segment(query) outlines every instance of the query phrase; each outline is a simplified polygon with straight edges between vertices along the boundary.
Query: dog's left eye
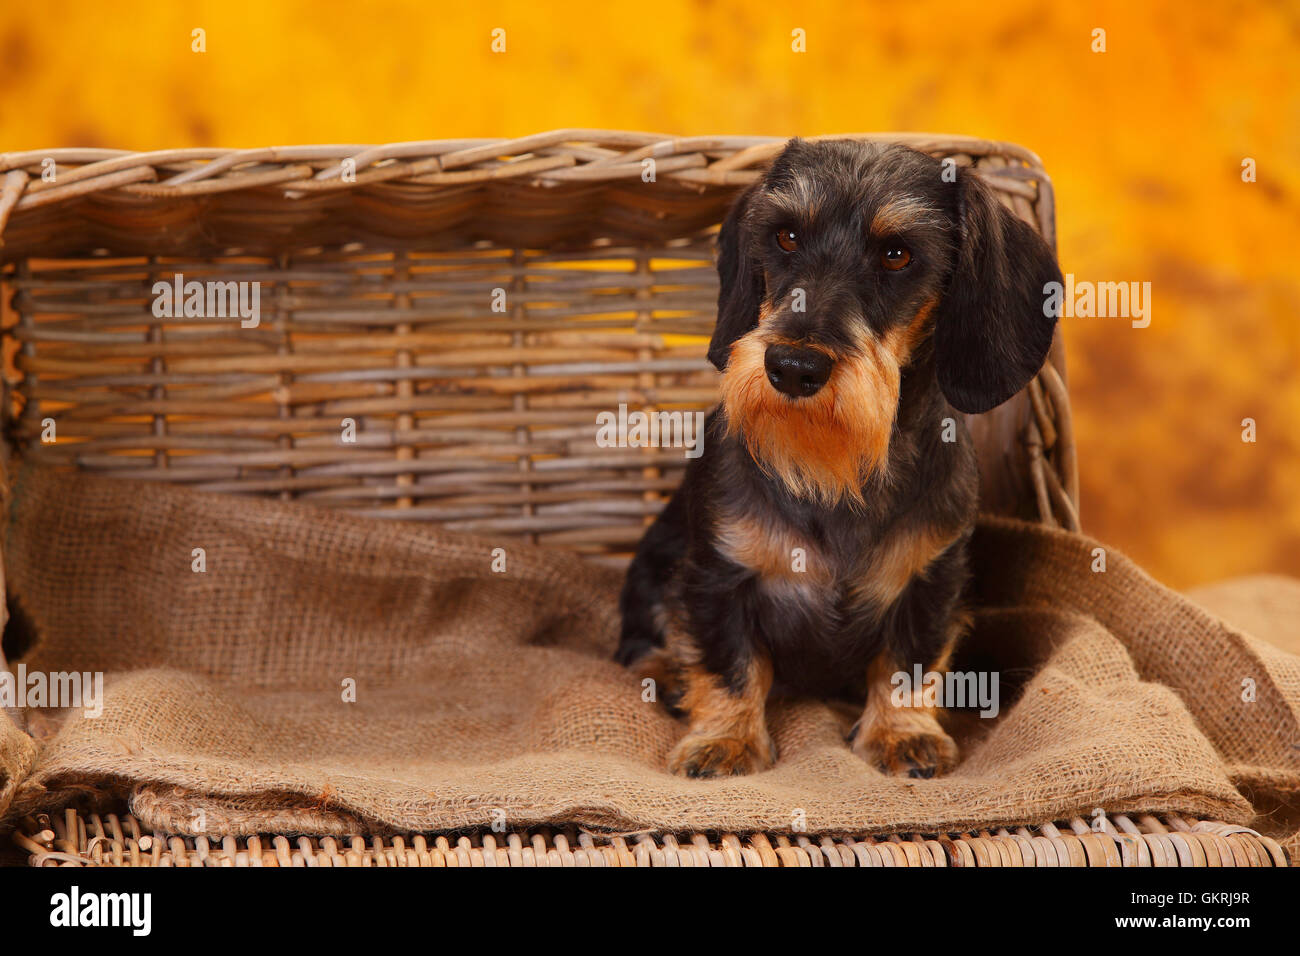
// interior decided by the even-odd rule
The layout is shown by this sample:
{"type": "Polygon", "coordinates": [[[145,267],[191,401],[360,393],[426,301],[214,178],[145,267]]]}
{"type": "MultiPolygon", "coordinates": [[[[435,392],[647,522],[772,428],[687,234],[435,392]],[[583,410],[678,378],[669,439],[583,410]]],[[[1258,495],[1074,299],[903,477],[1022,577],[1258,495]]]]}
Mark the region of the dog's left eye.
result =
{"type": "Polygon", "coordinates": [[[781,249],[787,252],[794,252],[798,247],[798,243],[796,235],[792,229],[786,228],[782,228],[776,232],[776,240],[781,249]]]}
{"type": "Polygon", "coordinates": [[[886,270],[896,271],[904,268],[911,262],[911,253],[905,246],[895,244],[888,246],[882,251],[880,259],[882,265],[886,270]]]}

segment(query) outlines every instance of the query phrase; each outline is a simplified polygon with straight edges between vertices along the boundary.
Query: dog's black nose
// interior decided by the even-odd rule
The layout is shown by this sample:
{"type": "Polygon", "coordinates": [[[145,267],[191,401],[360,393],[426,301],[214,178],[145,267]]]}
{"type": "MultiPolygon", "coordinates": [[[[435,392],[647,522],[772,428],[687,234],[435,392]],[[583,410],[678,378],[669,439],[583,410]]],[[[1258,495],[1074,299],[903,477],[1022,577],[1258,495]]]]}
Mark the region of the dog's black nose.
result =
{"type": "Polygon", "coordinates": [[[765,354],[765,367],[769,381],[778,391],[795,398],[812,396],[819,391],[829,378],[833,365],[833,359],[821,350],[791,345],[779,344],[767,347],[765,354]]]}

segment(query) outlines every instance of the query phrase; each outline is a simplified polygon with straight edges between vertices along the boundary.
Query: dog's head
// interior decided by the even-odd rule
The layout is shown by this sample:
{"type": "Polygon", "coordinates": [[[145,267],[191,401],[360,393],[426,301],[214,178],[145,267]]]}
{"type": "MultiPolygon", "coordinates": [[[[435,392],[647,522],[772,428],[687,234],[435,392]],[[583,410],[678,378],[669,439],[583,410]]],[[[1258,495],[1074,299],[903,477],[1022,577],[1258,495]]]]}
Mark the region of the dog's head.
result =
{"type": "Polygon", "coordinates": [[[810,142],[794,139],[761,180],[739,197],[720,231],[718,267],[721,282],[717,322],[707,356],[723,374],[723,402],[730,428],[740,433],[757,461],[797,494],[830,503],[860,497],[862,482],[885,463],[898,403],[902,371],[930,335],[936,380],[948,402],[961,412],[983,412],[1011,398],[1041,367],[1052,341],[1055,317],[1044,314],[1044,284],[1061,278],[1053,253],[1034,231],[1004,208],[980,178],[963,169],[945,177],[941,162],[909,148],[840,141],[810,142]]]}

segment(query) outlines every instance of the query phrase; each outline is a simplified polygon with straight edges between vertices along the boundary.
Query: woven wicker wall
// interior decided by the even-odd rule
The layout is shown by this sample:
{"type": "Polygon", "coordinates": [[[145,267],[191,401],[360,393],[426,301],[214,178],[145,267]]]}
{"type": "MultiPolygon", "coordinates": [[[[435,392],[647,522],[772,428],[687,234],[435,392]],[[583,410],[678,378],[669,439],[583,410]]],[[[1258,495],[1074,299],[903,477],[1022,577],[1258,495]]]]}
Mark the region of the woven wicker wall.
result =
{"type": "MultiPolygon", "coordinates": [[[[729,138],[674,140],[648,134],[560,131],[510,142],[453,142],[226,152],[188,150],[154,154],[54,150],[1,156],[0,233],[8,307],[5,332],[20,380],[7,435],[34,458],[126,477],[185,482],[207,490],[277,495],[378,517],[430,520],[493,537],[521,537],[617,561],[626,556],[683,472],[681,448],[607,448],[596,444],[596,414],[619,409],[702,411],[715,401],[716,375],[703,357],[717,299],[711,235],[738,188],[753,180],[783,141],[729,138]],[[178,274],[186,280],[259,282],[261,322],[247,329],[235,318],[153,316],[154,285],[178,274]],[[39,179],[42,159],[53,155],[60,171],[55,184],[39,179]],[[654,159],[655,182],[643,182],[646,159],[654,159]],[[53,418],[57,441],[42,442],[53,418]]],[[[986,508],[1077,525],[1074,457],[1059,342],[1050,365],[1024,395],[970,424],[980,445],[986,508]]],[[[1013,209],[1052,241],[1051,191],[1035,156],[1017,147],[973,140],[905,137],[919,148],[977,166],[1013,209]]]]}

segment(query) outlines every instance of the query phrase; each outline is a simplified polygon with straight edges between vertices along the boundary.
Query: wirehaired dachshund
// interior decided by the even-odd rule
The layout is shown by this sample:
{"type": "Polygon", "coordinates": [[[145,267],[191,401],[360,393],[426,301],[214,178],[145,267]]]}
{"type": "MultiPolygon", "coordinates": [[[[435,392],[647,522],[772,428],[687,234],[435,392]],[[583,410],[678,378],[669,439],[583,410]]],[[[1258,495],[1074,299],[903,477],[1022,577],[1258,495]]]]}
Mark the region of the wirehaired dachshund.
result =
{"type": "Polygon", "coordinates": [[[941,725],[942,709],[919,694],[897,706],[891,700],[891,677],[916,665],[941,674],[970,619],[963,601],[969,575],[967,551],[978,504],[977,457],[960,413],[983,413],[1015,395],[1042,368],[1057,320],[1045,306],[1044,285],[1062,278],[1052,249],[1027,225],[1005,209],[978,176],[903,146],[794,139],[729,211],[718,237],[719,310],[707,357],[721,372],[721,402],[705,423],[703,455],[689,463],[682,485],[641,541],[621,594],[620,662],[662,682],[665,700],[688,719],[689,729],[668,757],[672,773],[698,777],[759,772],[778,758],[764,716],[769,693],[852,700],[865,706],[847,741],[853,752],[888,774],[930,777],[956,766],[957,746],[941,725]]]}

